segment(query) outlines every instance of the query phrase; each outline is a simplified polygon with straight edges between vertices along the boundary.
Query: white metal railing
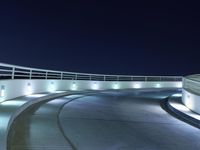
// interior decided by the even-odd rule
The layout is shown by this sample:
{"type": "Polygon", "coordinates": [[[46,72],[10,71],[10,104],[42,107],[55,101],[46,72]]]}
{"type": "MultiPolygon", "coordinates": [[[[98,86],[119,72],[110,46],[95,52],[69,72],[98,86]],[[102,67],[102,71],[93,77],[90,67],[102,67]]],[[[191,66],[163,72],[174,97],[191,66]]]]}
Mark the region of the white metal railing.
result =
{"type": "Polygon", "coordinates": [[[8,64],[2,63],[0,63],[0,79],[49,79],[68,80],[85,80],[104,81],[182,81],[182,76],[139,76],[119,75],[113,75],[97,74],[81,73],[71,72],[67,72],[51,70],[41,69],[26,67],[8,64]]]}
{"type": "Polygon", "coordinates": [[[187,76],[183,78],[183,88],[187,90],[189,90],[197,94],[200,94],[200,75],[189,75],[191,76],[187,76]]]}

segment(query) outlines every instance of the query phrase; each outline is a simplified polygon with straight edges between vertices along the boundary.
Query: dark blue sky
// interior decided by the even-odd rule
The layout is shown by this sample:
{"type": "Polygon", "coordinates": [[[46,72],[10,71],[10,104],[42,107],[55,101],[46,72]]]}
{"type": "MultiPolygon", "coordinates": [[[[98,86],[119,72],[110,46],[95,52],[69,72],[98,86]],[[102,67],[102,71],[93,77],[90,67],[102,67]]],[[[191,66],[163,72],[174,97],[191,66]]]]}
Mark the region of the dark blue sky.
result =
{"type": "Polygon", "coordinates": [[[33,1],[29,0],[24,2],[6,3],[0,3],[0,61],[2,62],[32,67],[71,71],[96,73],[119,74],[148,75],[184,75],[196,73],[200,73],[200,63],[199,59],[200,41],[200,12],[198,4],[179,3],[175,1],[171,3],[168,1],[148,1],[141,0],[137,3],[132,1],[97,1],[93,0],[89,1],[50,1],[33,1]]]}

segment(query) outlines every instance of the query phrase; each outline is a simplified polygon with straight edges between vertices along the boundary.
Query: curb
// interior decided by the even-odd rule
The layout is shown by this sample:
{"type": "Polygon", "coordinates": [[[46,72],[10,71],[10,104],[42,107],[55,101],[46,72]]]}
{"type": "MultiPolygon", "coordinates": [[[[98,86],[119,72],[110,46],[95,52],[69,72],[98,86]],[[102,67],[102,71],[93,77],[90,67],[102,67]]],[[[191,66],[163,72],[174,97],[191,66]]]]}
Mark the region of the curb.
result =
{"type": "Polygon", "coordinates": [[[176,109],[171,105],[170,105],[169,101],[171,98],[171,96],[170,96],[164,100],[160,103],[161,107],[170,114],[178,119],[179,119],[195,127],[200,129],[200,121],[180,111],[176,109]]]}
{"type": "Polygon", "coordinates": [[[5,143],[3,147],[5,147],[2,149],[7,150],[8,148],[9,134],[13,124],[18,117],[25,111],[29,108],[33,106],[32,105],[38,104],[38,103],[47,101],[53,99],[61,97],[69,94],[69,92],[64,92],[60,93],[53,93],[46,96],[45,96],[38,98],[35,99],[27,102],[18,108],[12,116],[10,117],[6,132],[5,137],[5,143]]]}

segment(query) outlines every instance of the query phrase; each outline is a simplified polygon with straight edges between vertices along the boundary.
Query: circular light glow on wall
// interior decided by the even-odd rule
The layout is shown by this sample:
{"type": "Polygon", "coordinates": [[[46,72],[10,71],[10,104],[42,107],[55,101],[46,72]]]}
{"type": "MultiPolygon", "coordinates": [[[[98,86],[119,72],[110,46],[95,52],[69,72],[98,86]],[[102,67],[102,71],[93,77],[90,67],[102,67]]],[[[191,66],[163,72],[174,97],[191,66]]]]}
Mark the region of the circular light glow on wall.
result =
{"type": "Polygon", "coordinates": [[[98,90],[99,88],[99,86],[95,81],[92,85],[92,89],[94,90],[98,90]]]}
{"type": "Polygon", "coordinates": [[[28,83],[27,85],[27,89],[25,86],[25,94],[28,95],[33,93],[33,91],[32,87],[30,83],[28,83]]]}
{"type": "Polygon", "coordinates": [[[114,83],[113,85],[113,89],[119,89],[119,84],[118,83],[114,83]]]}
{"type": "Polygon", "coordinates": [[[158,82],[156,85],[156,88],[160,88],[161,86],[158,82]]]}
{"type": "Polygon", "coordinates": [[[3,85],[1,86],[0,97],[4,97],[5,95],[5,86],[3,85]]]}
{"type": "Polygon", "coordinates": [[[188,93],[183,93],[183,97],[186,108],[187,107],[191,109],[195,107],[195,105],[193,97],[188,93]]]}
{"type": "Polygon", "coordinates": [[[76,82],[73,82],[71,88],[71,90],[77,90],[77,87],[76,82]]]}
{"type": "Polygon", "coordinates": [[[141,85],[139,83],[135,83],[133,86],[133,88],[137,88],[135,89],[141,88],[141,85]]]}
{"type": "Polygon", "coordinates": [[[51,82],[49,86],[49,90],[50,92],[54,92],[55,91],[55,87],[54,82],[51,82]]]}
{"type": "Polygon", "coordinates": [[[179,88],[182,88],[182,82],[180,82],[175,85],[179,88]]]}

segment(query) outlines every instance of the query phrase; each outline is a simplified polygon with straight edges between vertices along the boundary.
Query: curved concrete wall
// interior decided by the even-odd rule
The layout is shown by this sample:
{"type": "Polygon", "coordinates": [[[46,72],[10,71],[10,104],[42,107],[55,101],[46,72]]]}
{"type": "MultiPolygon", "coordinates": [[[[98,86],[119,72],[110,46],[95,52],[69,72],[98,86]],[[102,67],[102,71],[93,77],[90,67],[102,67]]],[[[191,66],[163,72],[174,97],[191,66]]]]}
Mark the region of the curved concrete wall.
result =
{"type": "Polygon", "coordinates": [[[162,81],[161,82],[155,81],[144,81],[140,82],[132,81],[91,81],[71,80],[46,80],[41,79],[37,80],[33,79],[32,80],[26,79],[17,79],[15,80],[1,80],[0,83],[0,102],[1,102],[5,100],[14,98],[19,96],[43,92],[50,92],[58,90],[75,90],[79,91],[84,90],[98,90],[113,89],[117,89],[138,88],[181,88],[182,86],[182,82],[178,81],[177,82],[173,81],[172,82],[166,81],[168,82],[162,81]]]}
{"type": "Polygon", "coordinates": [[[182,94],[182,100],[183,104],[193,111],[199,114],[200,114],[200,96],[191,92],[188,91],[184,89],[182,91],[183,96],[182,94]]]}
{"type": "Polygon", "coordinates": [[[189,75],[191,76],[184,77],[183,80],[183,86],[182,95],[183,93],[182,100],[183,104],[190,109],[195,112],[199,114],[200,114],[200,76],[198,75],[189,75]]]}

